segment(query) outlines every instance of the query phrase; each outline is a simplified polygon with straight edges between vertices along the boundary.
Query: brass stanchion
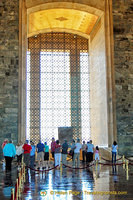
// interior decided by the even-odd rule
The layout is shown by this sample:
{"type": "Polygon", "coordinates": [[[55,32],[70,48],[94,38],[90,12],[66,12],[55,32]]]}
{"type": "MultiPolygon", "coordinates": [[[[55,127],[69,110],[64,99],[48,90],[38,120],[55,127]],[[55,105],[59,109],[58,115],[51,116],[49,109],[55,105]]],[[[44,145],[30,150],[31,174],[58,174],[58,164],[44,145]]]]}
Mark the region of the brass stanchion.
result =
{"type": "Polygon", "coordinates": [[[130,161],[126,160],[126,170],[129,171],[129,170],[128,166],[129,162],[130,161]]]}
{"type": "Polygon", "coordinates": [[[125,169],[125,159],[124,154],[122,158],[123,164],[123,169],[125,169]]]}
{"type": "Polygon", "coordinates": [[[61,160],[60,169],[60,173],[62,176],[62,162],[61,160]]]}
{"type": "Polygon", "coordinates": [[[21,171],[19,174],[19,179],[18,192],[18,197],[20,197],[21,193],[21,171]]]}
{"type": "Polygon", "coordinates": [[[126,180],[129,180],[129,175],[128,170],[129,172],[128,164],[129,166],[129,162],[130,161],[126,160],[126,180]]]}
{"type": "Polygon", "coordinates": [[[25,163],[24,165],[24,170],[23,174],[24,182],[25,184],[25,163]]]}
{"type": "Polygon", "coordinates": [[[98,160],[96,160],[96,180],[98,177],[98,160]]]}
{"type": "Polygon", "coordinates": [[[124,163],[125,160],[125,156],[123,154],[122,159],[124,163]]]}
{"type": "Polygon", "coordinates": [[[18,200],[18,179],[17,177],[16,184],[16,191],[17,189],[16,194],[16,200],[18,200]]]}
{"type": "Polygon", "coordinates": [[[15,198],[14,192],[14,188],[12,188],[11,191],[11,200],[14,200],[15,198]]]}
{"type": "Polygon", "coordinates": [[[129,177],[128,170],[126,170],[126,180],[129,180],[129,177]]]}

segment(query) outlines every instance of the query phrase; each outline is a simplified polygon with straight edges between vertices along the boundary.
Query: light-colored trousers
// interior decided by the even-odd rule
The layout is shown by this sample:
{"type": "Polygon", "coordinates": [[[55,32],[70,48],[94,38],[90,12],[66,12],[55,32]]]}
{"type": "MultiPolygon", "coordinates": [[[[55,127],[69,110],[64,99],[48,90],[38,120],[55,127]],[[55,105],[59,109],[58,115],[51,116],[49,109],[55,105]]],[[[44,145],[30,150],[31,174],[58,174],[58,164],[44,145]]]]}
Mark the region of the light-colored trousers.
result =
{"type": "Polygon", "coordinates": [[[67,164],[67,159],[66,161],[67,157],[67,154],[62,154],[62,164],[66,164],[65,165],[67,164]]]}
{"type": "Polygon", "coordinates": [[[79,167],[80,161],[80,153],[74,153],[73,162],[73,166],[75,166],[75,161],[77,158],[77,167],[79,167]]]}
{"type": "Polygon", "coordinates": [[[54,156],[55,162],[55,166],[59,165],[60,167],[61,157],[61,153],[55,153],[54,156]]]}

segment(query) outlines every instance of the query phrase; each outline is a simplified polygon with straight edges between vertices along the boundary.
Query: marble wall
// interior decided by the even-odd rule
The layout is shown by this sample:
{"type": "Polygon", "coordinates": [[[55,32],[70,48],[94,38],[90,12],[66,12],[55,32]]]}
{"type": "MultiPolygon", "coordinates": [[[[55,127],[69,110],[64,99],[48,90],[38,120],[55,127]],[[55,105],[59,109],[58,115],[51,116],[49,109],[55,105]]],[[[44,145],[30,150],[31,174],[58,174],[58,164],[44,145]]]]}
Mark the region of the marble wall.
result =
{"type": "MultiPolygon", "coordinates": [[[[15,144],[17,142],[18,126],[18,82],[19,62],[19,40],[18,36],[19,30],[19,1],[17,0],[9,1],[11,0],[1,0],[0,3],[0,146],[5,138],[12,138],[15,144]]],[[[2,154],[2,150],[0,147],[0,155],[2,154]]]]}
{"type": "Polygon", "coordinates": [[[115,77],[116,99],[116,105],[117,135],[119,147],[119,153],[122,154],[128,154],[133,155],[133,147],[132,143],[133,139],[133,4],[131,0],[113,0],[113,20],[114,42],[114,57],[115,73],[115,77]]]}

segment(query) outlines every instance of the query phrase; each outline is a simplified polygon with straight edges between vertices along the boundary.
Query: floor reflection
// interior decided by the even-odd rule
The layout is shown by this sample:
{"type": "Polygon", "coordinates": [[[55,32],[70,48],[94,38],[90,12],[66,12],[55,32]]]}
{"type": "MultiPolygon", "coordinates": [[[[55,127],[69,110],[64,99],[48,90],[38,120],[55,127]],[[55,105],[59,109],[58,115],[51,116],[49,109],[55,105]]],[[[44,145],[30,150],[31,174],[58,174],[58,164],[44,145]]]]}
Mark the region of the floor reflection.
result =
{"type": "Polygon", "coordinates": [[[11,172],[5,172],[3,180],[4,181],[3,184],[4,182],[3,187],[3,194],[5,198],[10,198],[11,196],[11,189],[14,188],[12,179],[12,175],[11,172]]]}
{"type": "MultiPolygon", "coordinates": [[[[26,170],[26,179],[23,190],[22,195],[22,200],[59,200],[57,199],[66,200],[108,200],[119,200],[123,199],[130,200],[132,199],[133,173],[133,167],[129,165],[129,172],[121,166],[117,166],[113,165],[109,166],[103,166],[98,164],[91,167],[83,169],[77,169],[65,168],[52,170],[45,173],[33,171],[29,169],[26,170]],[[125,192],[125,194],[120,194],[120,192],[125,192]],[[128,179],[126,178],[128,173],[128,179]]],[[[11,173],[3,173],[2,167],[0,173],[1,174],[0,189],[0,200],[5,200],[10,199],[11,192],[11,188],[15,186],[15,176],[17,176],[17,170],[11,173]]]]}

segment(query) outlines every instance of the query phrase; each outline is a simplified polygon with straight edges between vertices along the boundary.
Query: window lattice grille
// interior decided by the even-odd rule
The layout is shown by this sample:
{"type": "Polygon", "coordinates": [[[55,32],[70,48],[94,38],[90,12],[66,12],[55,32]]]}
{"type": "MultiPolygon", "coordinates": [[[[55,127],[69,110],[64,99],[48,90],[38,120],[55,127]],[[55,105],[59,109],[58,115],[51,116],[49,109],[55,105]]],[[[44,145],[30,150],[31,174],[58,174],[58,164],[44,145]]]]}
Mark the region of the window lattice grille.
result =
{"type": "Polygon", "coordinates": [[[40,34],[37,36],[29,38],[27,57],[27,91],[26,95],[27,97],[26,128],[26,137],[36,142],[36,144],[40,138],[43,142],[46,141],[50,143],[53,136],[57,139],[58,137],[58,127],[73,127],[73,138],[75,139],[79,138],[83,140],[88,140],[90,137],[89,102],[89,75],[88,52],[88,40],[79,36],[71,34],[65,33],[47,33],[45,34],[40,34]]]}

